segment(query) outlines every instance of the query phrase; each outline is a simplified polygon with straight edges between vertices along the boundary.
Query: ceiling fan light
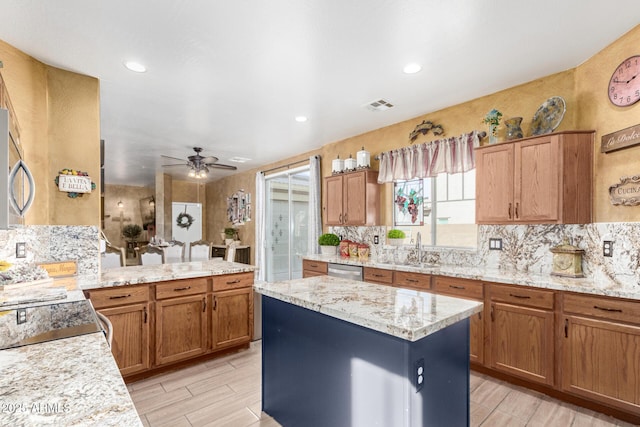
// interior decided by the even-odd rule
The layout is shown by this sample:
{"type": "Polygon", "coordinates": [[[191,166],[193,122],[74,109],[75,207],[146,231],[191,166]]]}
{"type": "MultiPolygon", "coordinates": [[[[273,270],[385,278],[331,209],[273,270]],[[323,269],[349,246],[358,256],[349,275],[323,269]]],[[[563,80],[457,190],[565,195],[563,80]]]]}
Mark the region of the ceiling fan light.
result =
{"type": "Polygon", "coordinates": [[[189,177],[195,177],[196,175],[196,173],[194,169],[191,169],[188,174],[189,177]]]}

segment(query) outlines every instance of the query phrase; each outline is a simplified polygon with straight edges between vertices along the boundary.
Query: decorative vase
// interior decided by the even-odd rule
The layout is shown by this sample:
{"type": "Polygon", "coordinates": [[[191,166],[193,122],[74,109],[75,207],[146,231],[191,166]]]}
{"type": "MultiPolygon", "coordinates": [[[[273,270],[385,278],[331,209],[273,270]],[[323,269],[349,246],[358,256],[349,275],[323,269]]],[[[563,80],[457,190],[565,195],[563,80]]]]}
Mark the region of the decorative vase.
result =
{"type": "Polygon", "coordinates": [[[321,255],[328,256],[335,256],[337,251],[337,246],[320,245],[321,255]]]}
{"type": "Polygon", "coordinates": [[[489,128],[489,144],[493,144],[497,143],[497,126],[495,125],[490,125],[489,128]]]}
{"type": "Polygon", "coordinates": [[[403,245],[404,241],[404,238],[388,238],[388,241],[389,245],[399,246],[403,245]]]}
{"type": "Polygon", "coordinates": [[[512,118],[505,120],[506,132],[506,140],[510,140],[523,138],[523,132],[521,128],[522,117],[512,117],[512,118]]]}

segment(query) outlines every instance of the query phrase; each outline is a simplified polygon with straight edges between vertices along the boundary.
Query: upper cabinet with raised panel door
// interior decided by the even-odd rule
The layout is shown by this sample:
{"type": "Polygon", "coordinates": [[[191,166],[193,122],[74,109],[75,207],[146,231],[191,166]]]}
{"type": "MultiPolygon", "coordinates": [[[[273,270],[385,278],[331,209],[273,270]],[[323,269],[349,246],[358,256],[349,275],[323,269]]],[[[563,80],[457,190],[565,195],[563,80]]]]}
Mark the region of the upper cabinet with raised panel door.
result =
{"type": "Polygon", "coordinates": [[[362,170],[333,176],[325,178],[324,208],[326,212],[326,225],[379,225],[379,185],[377,181],[378,171],[362,170]]]}
{"type": "Polygon", "coordinates": [[[539,223],[591,223],[592,163],[594,136],[594,131],[571,131],[538,136],[500,144],[480,147],[476,149],[476,224],[539,223]]]}

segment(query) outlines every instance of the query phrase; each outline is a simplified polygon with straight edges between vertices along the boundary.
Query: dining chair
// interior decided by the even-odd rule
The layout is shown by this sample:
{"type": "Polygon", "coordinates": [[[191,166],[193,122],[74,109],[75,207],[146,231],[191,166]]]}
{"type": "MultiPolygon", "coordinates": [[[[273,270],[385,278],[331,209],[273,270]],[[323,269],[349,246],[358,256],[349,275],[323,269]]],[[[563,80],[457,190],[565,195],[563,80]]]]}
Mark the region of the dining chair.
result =
{"type": "Polygon", "coordinates": [[[164,263],[169,263],[184,262],[185,244],[182,242],[176,240],[168,241],[169,246],[163,248],[164,254],[164,263]]]}
{"type": "Polygon", "coordinates": [[[189,261],[207,261],[211,259],[212,247],[211,249],[212,243],[205,240],[197,240],[199,241],[190,242],[189,247],[189,261]]]}
{"type": "Polygon", "coordinates": [[[137,247],[135,249],[140,265],[153,265],[164,264],[164,251],[161,249],[153,246],[145,245],[147,246],[137,247]]]}
{"type": "Polygon", "coordinates": [[[229,243],[231,244],[227,245],[226,251],[226,255],[225,260],[229,262],[234,262],[235,260],[236,248],[236,244],[234,243],[229,243]]]}
{"type": "Polygon", "coordinates": [[[107,243],[105,246],[105,252],[101,256],[101,262],[100,264],[102,269],[113,268],[118,267],[122,267],[126,266],[126,257],[124,248],[116,247],[111,245],[107,243]]]}

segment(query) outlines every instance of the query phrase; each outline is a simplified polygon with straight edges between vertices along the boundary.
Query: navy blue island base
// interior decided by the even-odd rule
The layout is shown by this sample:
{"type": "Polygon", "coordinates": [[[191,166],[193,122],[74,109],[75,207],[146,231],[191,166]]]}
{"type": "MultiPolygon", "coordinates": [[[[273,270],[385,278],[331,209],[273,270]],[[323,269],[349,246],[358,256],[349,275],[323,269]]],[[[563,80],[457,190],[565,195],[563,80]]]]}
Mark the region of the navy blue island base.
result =
{"type": "Polygon", "coordinates": [[[465,319],[416,341],[412,342],[262,295],[263,332],[262,379],[262,410],[285,427],[457,427],[469,426],[469,319],[465,319]],[[418,380],[422,366],[422,381],[418,380]]]}

